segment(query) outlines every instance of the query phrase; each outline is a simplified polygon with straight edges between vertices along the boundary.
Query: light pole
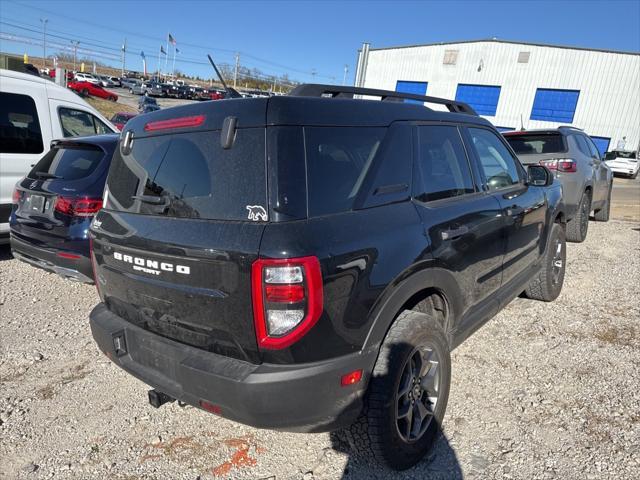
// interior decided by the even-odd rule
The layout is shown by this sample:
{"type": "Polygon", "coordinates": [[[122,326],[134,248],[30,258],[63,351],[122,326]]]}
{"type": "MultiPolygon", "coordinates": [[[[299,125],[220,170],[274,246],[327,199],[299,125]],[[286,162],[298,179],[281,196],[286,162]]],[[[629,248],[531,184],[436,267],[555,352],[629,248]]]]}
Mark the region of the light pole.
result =
{"type": "Polygon", "coordinates": [[[40,20],[43,25],[43,69],[46,68],[46,27],[48,20],[47,18],[42,19],[41,17],[40,20]]]}
{"type": "Polygon", "coordinates": [[[78,46],[80,43],[79,41],[71,40],[71,42],[73,46],[74,55],[73,56],[73,70],[75,73],[76,68],[76,64],[77,50],[78,46]]]}

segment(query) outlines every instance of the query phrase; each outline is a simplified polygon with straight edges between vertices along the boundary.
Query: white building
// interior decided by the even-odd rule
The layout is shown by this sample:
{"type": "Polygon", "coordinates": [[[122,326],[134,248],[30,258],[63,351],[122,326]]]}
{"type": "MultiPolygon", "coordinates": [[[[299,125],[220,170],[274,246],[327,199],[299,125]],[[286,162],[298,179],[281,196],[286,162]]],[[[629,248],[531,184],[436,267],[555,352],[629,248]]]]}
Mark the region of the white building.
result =
{"type": "Polygon", "coordinates": [[[633,150],[640,147],[640,53],[599,50],[496,40],[474,41],[385,48],[372,48],[366,43],[359,52],[355,86],[403,91],[438,97],[453,98],[467,102],[501,130],[519,129],[552,128],[561,125],[571,125],[580,128],[593,137],[601,151],[613,150],[626,137],[626,149],[633,150]]]}

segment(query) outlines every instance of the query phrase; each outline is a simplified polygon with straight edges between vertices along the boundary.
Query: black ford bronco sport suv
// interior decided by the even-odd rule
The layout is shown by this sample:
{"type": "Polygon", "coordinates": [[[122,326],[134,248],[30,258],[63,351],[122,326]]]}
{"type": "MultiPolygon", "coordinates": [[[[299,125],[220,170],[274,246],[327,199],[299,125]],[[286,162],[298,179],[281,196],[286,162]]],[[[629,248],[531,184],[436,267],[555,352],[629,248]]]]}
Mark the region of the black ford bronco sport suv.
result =
{"type": "Polygon", "coordinates": [[[91,331],[101,350],[116,364],[154,388],[148,394],[154,407],[174,399],[258,428],[314,432],[342,429],[357,450],[393,468],[406,469],[420,460],[433,443],[446,410],[451,374],[450,351],[518,295],[551,302],[560,294],[565,270],[565,227],[560,186],[544,166],[524,168],[501,135],[466,104],[430,97],[379,90],[304,84],[287,96],[215,101],[172,108],[133,118],[126,125],[109,172],[103,208],[91,227],[93,269],[101,302],[90,314],[91,331]],[[423,102],[447,106],[448,112],[427,108],[423,102]]]}

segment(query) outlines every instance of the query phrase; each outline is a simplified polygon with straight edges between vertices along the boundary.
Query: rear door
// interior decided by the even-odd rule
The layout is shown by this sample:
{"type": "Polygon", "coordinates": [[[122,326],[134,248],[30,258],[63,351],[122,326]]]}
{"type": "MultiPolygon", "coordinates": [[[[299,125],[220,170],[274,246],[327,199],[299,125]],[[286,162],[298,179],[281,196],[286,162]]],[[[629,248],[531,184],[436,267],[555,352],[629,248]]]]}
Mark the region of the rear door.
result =
{"type": "Polygon", "coordinates": [[[489,128],[469,127],[466,134],[470,149],[476,157],[483,180],[484,187],[501,205],[502,215],[506,222],[507,246],[504,258],[502,284],[506,285],[528,269],[539,259],[543,245],[541,241],[545,232],[547,205],[544,187],[532,187],[525,184],[526,173],[516,158],[508,148],[503,137],[489,128]]]}
{"type": "MultiPolygon", "coordinates": [[[[250,274],[252,263],[257,259],[261,238],[266,222],[265,128],[237,128],[233,147],[224,150],[220,143],[220,130],[190,131],[180,128],[149,135],[138,128],[130,152],[119,147],[114,155],[105,193],[105,207],[93,223],[94,251],[97,264],[97,284],[103,300],[108,308],[131,323],[168,338],[206,350],[254,362],[258,361],[252,310],[250,274]]],[[[147,120],[133,119],[134,126],[147,120]]]]}
{"type": "Polygon", "coordinates": [[[414,202],[421,217],[433,256],[441,266],[453,274],[465,297],[465,304],[460,312],[462,316],[471,308],[478,305],[500,288],[502,263],[505,250],[504,220],[501,214],[499,202],[492,196],[488,195],[479,188],[478,173],[467,157],[459,129],[454,125],[429,125],[416,126],[417,149],[414,176],[414,202]]]}

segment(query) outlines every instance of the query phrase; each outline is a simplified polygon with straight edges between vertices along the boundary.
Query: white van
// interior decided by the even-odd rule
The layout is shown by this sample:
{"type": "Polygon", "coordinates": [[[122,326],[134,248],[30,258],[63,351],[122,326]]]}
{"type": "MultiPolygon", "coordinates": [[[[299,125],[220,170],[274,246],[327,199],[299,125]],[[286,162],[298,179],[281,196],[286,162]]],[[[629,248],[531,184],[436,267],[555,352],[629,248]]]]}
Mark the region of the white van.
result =
{"type": "Polygon", "coordinates": [[[0,243],[8,243],[9,227],[8,221],[12,206],[12,195],[15,185],[49,149],[51,141],[59,138],[111,133],[118,133],[117,129],[104,117],[75,93],[56,84],[49,80],[24,73],[0,69],[0,243]]]}
{"type": "Polygon", "coordinates": [[[97,78],[93,75],[92,74],[77,72],[74,76],[74,80],[79,82],[83,81],[98,85],[99,84],[101,83],[99,78],[97,78]]]}

